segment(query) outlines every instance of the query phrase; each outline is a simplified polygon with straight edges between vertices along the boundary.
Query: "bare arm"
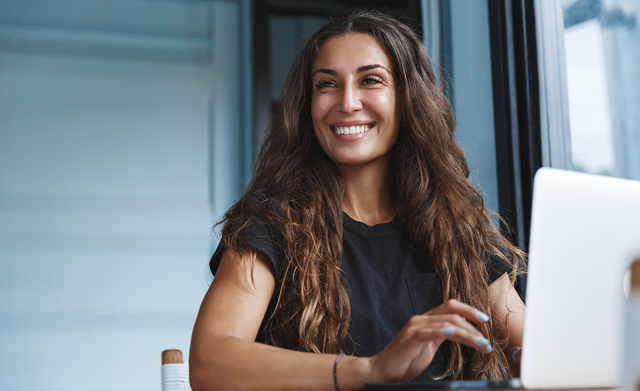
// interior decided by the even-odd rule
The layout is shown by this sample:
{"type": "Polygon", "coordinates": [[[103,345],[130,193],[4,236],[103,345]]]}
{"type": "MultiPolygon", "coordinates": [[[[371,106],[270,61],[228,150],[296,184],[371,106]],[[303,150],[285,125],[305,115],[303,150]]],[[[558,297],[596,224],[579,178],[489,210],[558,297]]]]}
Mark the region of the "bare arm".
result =
{"type": "MultiPolygon", "coordinates": [[[[258,255],[253,268],[253,279],[248,261],[242,267],[239,255],[231,256],[227,250],[223,255],[220,266],[201,306],[193,331],[190,353],[191,386],[195,390],[226,389],[329,390],[334,389],[333,376],[333,364],[337,355],[329,355],[298,352],[274,347],[254,342],[275,288],[275,279],[271,267],[262,255],[258,255]]],[[[368,360],[344,356],[340,361],[340,387],[345,390],[361,388],[365,385],[363,377],[368,360]]]]}
{"type": "MultiPolygon", "coordinates": [[[[193,331],[190,353],[190,379],[192,388],[197,391],[213,389],[310,390],[334,390],[333,367],[336,355],[305,353],[278,348],[254,342],[275,287],[275,278],[267,260],[258,254],[251,274],[250,262],[242,263],[239,255],[233,256],[225,252],[215,278],[203,301],[193,331]]],[[[337,379],[341,390],[351,390],[363,388],[367,383],[399,382],[412,380],[428,366],[440,344],[446,339],[463,343],[485,353],[487,341],[468,321],[479,323],[483,321],[477,310],[465,304],[452,300],[423,315],[412,317],[387,347],[374,357],[359,357],[345,356],[338,362],[337,379]]]]}
{"type": "Polygon", "coordinates": [[[509,337],[507,345],[504,351],[512,376],[519,377],[520,373],[520,349],[522,341],[525,307],[523,302],[511,283],[508,274],[505,273],[489,286],[489,290],[492,312],[496,315],[499,320],[498,325],[504,332],[508,331],[509,337]]]}

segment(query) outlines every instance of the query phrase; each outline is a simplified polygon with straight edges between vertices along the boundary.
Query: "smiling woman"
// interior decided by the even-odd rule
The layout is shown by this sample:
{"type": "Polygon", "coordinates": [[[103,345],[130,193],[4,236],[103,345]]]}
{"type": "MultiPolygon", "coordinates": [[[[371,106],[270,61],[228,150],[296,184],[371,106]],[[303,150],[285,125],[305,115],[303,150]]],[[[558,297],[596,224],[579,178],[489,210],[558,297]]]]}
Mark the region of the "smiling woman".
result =
{"type": "Polygon", "coordinates": [[[438,84],[423,45],[409,27],[376,13],[359,13],[330,21],[309,37],[287,77],[282,97],[258,156],[254,176],[242,198],[225,215],[222,241],[211,259],[211,270],[216,276],[202,304],[194,329],[190,354],[191,382],[194,389],[359,389],[369,383],[462,379],[500,379],[518,371],[517,347],[521,345],[523,304],[513,287],[522,253],[501,236],[484,206],[481,194],[468,182],[469,169],[455,137],[453,112],[438,84]]]}
{"type": "Polygon", "coordinates": [[[395,84],[391,61],[382,46],[374,37],[364,34],[350,34],[331,39],[323,45],[313,65],[313,89],[311,110],[315,134],[323,150],[337,166],[375,164],[378,159],[384,159],[378,164],[389,165],[390,151],[397,138],[399,127],[399,119],[397,114],[395,84]]]}

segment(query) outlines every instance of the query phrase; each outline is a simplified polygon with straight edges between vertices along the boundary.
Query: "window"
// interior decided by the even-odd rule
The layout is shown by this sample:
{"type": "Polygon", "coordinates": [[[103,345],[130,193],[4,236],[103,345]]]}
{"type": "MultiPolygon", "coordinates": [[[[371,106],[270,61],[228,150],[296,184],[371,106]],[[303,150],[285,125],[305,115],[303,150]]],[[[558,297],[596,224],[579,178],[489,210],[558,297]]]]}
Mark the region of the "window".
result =
{"type": "Polygon", "coordinates": [[[572,161],[574,170],[640,180],[640,82],[640,30],[638,24],[639,1],[563,0],[564,31],[572,161]]]}

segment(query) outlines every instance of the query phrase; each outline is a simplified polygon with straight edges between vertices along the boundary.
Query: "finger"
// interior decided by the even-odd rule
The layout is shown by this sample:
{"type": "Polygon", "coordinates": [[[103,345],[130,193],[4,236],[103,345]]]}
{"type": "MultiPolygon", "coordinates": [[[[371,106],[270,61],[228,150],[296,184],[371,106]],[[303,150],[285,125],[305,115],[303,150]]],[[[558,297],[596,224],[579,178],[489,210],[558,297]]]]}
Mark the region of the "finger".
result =
{"type": "Polygon", "coordinates": [[[493,349],[488,340],[482,336],[479,336],[475,333],[470,333],[464,329],[451,326],[447,326],[439,330],[440,332],[446,339],[464,344],[470,347],[475,348],[479,351],[483,353],[491,353],[493,349]]]}
{"type": "Polygon", "coordinates": [[[430,311],[429,314],[443,314],[452,313],[457,314],[472,322],[477,323],[484,323],[489,320],[489,316],[483,312],[473,307],[461,302],[451,299],[441,305],[430,311]]]}
{"type": "Polygon", "coordinates": [[[407,324],[407,338],[409,339],[416,335],[422,342],[427,341],[423,338],[428,338],[435,339],[439,345],[443,339],[454,340],[476,348],[487,353],[493,350],[488,341],[483,334],[464,318],[457,314],[445,314],[441,315],[429,315],[415,316],[410,319],[407,324]]]}
{"type": "Polygon", "coordinates": [[[450,324],[452,326],[466,330],[468,332],[477,336],[482,336],[482,333],[478,330],[465,318],[460,315],[456,314],[444,314],[442,315],[431,315],[427,316],[429,322],[432,323],[437,322],[450,324]]]}
{"type": "Polygon", "coordinates": [[[521,359],[521,355],[522,349],[521,347],[516,347],[512,349],[511,348],[511,353],[509,356],[510,361],[514,363],[520,363],[521,359]]]}
{"type": "Polygon", "coordinates": [[[493,349],[488,340],[483,337],[474,335],[469,333],[464,330],[445,324],[445,327],[441,328],[425,328],[416,332],[414,336],[417,339],[421,342],[432,342],[439,346],[444,340],[448,340],[461,343],[468,346],[476,349],[482,353],[491,353],[493,349]]]}

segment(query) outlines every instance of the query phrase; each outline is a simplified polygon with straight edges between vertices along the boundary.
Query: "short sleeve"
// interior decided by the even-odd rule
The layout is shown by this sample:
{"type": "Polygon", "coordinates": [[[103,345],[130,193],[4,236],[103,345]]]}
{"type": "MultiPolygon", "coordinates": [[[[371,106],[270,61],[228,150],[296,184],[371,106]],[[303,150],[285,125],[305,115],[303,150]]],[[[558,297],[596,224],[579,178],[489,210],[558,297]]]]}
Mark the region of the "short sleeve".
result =
{"type": "MultiPolygon", "coordinates": [[[[274,229],[261,224],[254,224],[240,231],[239,236],[243,239],[250,245],[264,254],[273,266],[276,279],[279,277],[279,247],[278,232],[274,229]]],[[[225,244],[221,241],[214,253],[209,264],[211,271],[215,276],[220,264],[222,256],[226,248],[225,244]]]]}
{"type": "Polygon", "coordinates": [[[490,285],[494,282],[505,273],[511,273],[513,270],[512,266],[503,259],[495,255],[491,255],[489,262],[487,265],[488,277],[489,277],[488,284],[490,285]]]}

